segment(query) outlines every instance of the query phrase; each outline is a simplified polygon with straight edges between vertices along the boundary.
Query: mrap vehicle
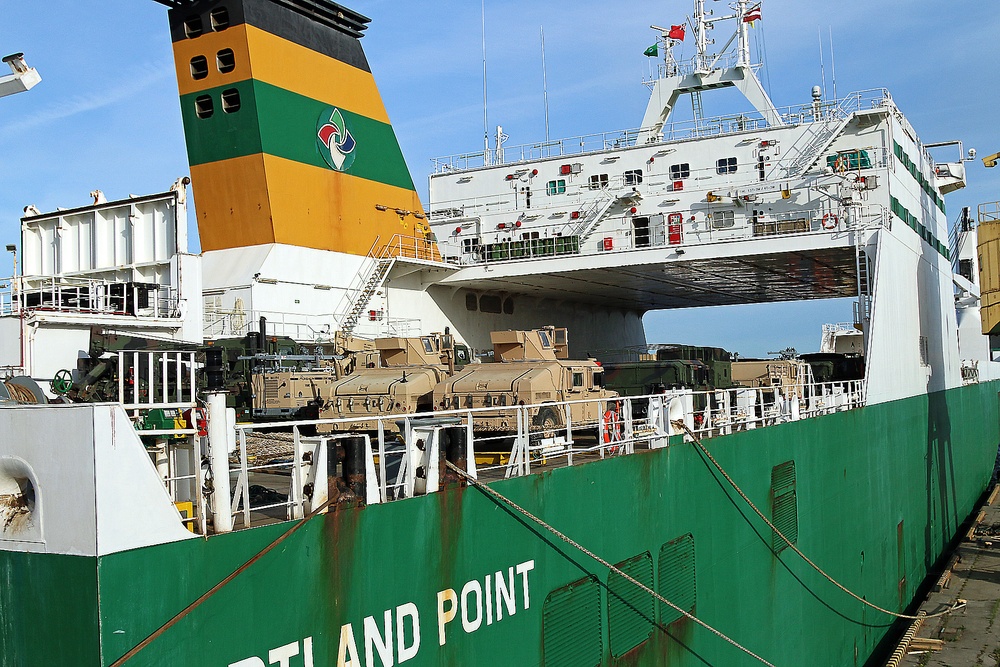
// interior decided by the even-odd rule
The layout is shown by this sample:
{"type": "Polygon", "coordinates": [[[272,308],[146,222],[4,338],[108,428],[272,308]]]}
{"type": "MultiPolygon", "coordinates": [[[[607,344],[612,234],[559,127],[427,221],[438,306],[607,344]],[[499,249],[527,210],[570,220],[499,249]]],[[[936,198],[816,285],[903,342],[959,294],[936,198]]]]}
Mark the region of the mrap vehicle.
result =
{"type": "MultiPolygon", "coordinates": [[[[319,419],[349,419],[353,421],[318,425],[318,432],[325,433],[344,431],[363,432],[374,432],[378,430],[378,418],[431,411],[434,387],[455,372],[456,360],[462,364],[469,359],[468,348],[461,344],[455,345],[448,331],[427,336],[408,338],[397,337],[377,339],[374,344],[380,354],[381,366],[376,368],[364,368],[332,384],[329,395],[319,410],[319,419]]],[[[394,420],[383,418],[383,429],[394,431],[398,428],[394,420]]]]}
{"type": "MultiPolygon", "coordinates": [[[[604,369],[594,360],[568,360],[568,333],[566,329],[551,327],[525,331],[499,331],[491,333],[494,362],[471,364],[461,372],[437,385],[434,391],[434,406],[439,411],[528,405],[531,429],[541,434],[565,427],[568,417],[571,425],[596,425],[602,417],[601,404],[593,399],[617,399],[618,393],[605,388],[604,369]],[[591,402],[547,406],[559,402],[587,400],[591,402]]],[[[474,421],[475,431],[509,435],[517,430],[517,425],[511,422],[511,412],[498,412],[494,414],[478,412],[474,421]]]]}

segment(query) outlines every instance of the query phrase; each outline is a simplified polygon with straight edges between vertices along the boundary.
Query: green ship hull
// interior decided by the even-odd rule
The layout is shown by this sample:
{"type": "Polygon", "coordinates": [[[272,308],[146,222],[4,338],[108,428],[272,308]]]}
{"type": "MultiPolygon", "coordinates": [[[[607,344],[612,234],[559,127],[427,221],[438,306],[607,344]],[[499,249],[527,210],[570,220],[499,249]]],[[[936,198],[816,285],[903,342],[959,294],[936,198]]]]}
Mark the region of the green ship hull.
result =
{"type": "MultiPolygon", "coordinates": [[[[757,661],[623,581],[579,551],[472,487],[334,513],[315,518],[130,659],[128,665],[449,665],[743,665],[757,661]]],[[[492,487],[774,664],[863,665],[892,626],[894,620],[846,596],[787,548],[775,556],[771,533],[691,444],[676,442],[669,447],[495,483],[492,487]]],[[[1000,435],[997,381],[711,439],[707,445],[720,463],[765,513],[774,507],[776,494],[794,490],[796,544],[837,580],[878,606],[901,612],[987,486],[1000,435]],[[774,467],[794,461],[794,479],[774,486],[774,467]]],[[[0,552],[0,664],[9,667],[32,665],[110,665],[295,524],[281,524],[94,558],[0,552]]]]}

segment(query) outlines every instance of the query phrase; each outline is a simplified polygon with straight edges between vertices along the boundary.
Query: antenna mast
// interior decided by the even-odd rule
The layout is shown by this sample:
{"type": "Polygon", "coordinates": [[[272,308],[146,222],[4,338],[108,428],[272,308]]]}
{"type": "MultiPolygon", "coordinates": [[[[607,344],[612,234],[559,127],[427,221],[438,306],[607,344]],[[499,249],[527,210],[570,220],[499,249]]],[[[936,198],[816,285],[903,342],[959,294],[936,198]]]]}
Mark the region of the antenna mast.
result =
{"type": "Polygon", "coordinates": [[[540,27],[541,45],[542,68],[543,78],[543,97],[545,117],[545,138],[547,144],[550,139],[549,108],[547,86],[547,71],[545,57],[545,49],[544,26],[540,27]]]}
{"type": "Polygon", "coordinates": [[[482,41],[483,63],[483,96],[484,118],[484,166],[491,166],[488,109],[487,67],[486,32],[485,0],[482,0],[482,41]]]}

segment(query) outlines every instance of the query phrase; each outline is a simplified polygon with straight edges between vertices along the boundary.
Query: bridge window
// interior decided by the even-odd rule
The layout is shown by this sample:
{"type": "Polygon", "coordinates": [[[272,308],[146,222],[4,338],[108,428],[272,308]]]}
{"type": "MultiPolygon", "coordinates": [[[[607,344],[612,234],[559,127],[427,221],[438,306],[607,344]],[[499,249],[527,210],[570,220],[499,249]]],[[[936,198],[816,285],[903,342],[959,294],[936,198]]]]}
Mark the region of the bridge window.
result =
{"type": "Polygon", "coordinates": [[[738,165],[736,157],[727,157],[729,158],[724,158],[717,161],[717,170],[719,174],[731,174],[737,172],[738,165]]]}
{"type": "Polygon", "coordinates": [[[642,183],[643,177],[642,170],[629,170],[624,173],[624,184],[627,186],[634,186],[642,183]]]}
{"type": "Polygon", "coordinates": [[[200,55],[192,58],[190,62],[190,70],[192,78],[196,80],[200,80],[207,77],[209,71],[207,57],[200,55]]]}
{"type": "Polygon", "coordinates": [[[223,7],[220,7],[213,10],[210,15],[213,30],[218,32],[227,29],[230,25],[230,16],[227,8],[223,7]]]}
{"type": "Polygon", "coordinates": [[[558,194],[564,194],[566,191],[566,182],[563,178],[558,180],[554,180],[547,183],[547,194],[550,196],[558,194]]]}
{"type": "Polygon", "coordinates": [[[186,37],[192,39],[200,36],[204,33],[204,28],[201,16],[199,14],[186,19],[183,24],[186,37]]]}
{"type": "Polygon", "coordinates": [[[478,300],[476,294],[472,293],[466,293],[466,307],[468,311],[474,312],[478,310],[478,300]]]}
{"type": "Polygon", "coordinates": [[[226,74],[234,71],[236,67],[235,56],[233,50],[228,48],[222,50],[217,53],[217,66],[220,73],[226,74]]]}
{"type": "Polygon", "coordinates": [[[214,113],[214,104],[211,96],[205,95],[195,98],[195,107],[196,115],[201,119],[211,118],[214,113]]]}
{"type": "Polygon", "coordinates": [[[671,165],[670,170],[671,179],[676,180],[685,179],[690,177],[690,163],[682,163],[680,164],[671,165]]]}
{"type": "Polygon", "coordinates": [[[599,190],[608,187],[609,179],[608,174],[596,174],[589,177],[589,188],[592,190],[599,190]]]}
{"type": "Polygon", "coordinates": [[[503,313],[507,315],[514,315],[514,302],[512,298],[509,297],[503,301],[503,313]]]}

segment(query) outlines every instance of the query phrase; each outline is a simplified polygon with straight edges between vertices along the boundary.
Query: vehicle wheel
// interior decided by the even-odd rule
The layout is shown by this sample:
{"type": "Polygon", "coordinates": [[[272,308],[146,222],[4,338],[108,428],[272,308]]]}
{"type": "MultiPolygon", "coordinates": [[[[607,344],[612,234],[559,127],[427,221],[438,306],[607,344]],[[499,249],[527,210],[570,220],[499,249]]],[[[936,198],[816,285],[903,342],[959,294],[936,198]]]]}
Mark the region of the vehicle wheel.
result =
{"type": "Polygon", "coordinates": [[[536,443],[542,439],[554,437],[556,430],[561,426],[559,417],[553,409],[549,408],[541,408],[532,421],[532,430],[528,440],[533,444],[536,443]]]}

